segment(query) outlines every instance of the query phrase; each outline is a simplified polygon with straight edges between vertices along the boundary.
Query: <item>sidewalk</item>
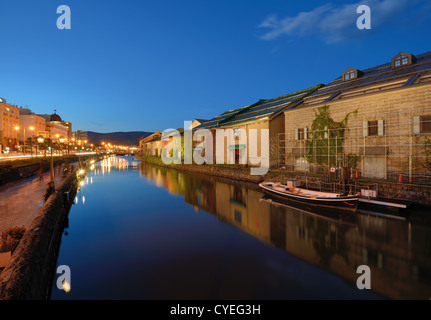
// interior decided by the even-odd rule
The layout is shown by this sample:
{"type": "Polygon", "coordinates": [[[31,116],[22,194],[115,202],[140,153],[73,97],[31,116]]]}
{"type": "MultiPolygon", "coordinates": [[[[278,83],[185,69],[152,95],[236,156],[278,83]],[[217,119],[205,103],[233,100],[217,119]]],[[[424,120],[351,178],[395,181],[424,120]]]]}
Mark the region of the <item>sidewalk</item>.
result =
{"type": "MultiPolygon", "coordinates": [[[[36,216],[43,204],[43,196],[47,188],[47,184],[50,180],[50,172],[47,172],[42,175],[43,179],[42,181],[37,175],[26,179],[8,183],[0,188],[0,233],[8,227],[21,226],[28,228],[32,221],[36,216]]],[[[55,168],[55,183],[57,187],[61,181],[61,172],[60,168],[55,168]]]]}

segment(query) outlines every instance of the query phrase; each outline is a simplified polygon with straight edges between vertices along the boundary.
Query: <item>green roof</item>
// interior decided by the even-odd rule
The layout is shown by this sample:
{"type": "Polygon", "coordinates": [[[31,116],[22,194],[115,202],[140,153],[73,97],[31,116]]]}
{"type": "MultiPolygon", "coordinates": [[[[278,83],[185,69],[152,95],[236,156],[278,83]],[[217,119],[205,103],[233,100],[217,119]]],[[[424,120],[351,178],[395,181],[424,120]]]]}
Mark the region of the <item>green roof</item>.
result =
{"type": "Polygon", "coordinates": [[[220,115],[215,117],[207,122],[195,128],[195,130],[200,129],[209,129],[219,127],[224,127],[236,125],[240,123],[260,120],[267,117],[271,117],[288,108],[323,86],[324,85],[318,84],[318,85],[299,91],[274,98],[265,100],[266,99],[261,99],[255,103],[244,107],[226,111],[220,115]]]}

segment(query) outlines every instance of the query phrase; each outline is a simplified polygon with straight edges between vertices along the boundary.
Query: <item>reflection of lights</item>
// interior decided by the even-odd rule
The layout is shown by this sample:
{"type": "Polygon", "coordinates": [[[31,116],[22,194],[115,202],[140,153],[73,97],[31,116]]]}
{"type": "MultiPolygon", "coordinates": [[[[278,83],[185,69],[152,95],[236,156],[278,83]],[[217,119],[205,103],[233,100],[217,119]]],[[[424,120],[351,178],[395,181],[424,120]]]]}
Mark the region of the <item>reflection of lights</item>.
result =
{"type": "Polygon", "coordinates": [[[93,181],[92,176],[90,179],[90,182],[92,185],[93,181]]]}
{"type": "Polygon", "coordinates": [[[78,197],[75,197],[75,204],[78,204],[78,197]]]}
{"type": "Polygon", "coordinates": [[[80,184],[82,186],[84,186],[84,181],[81,181],[80,184]]]}
{"type": "Polygon", "coordinates": [[[93,170],[94,170],[95,166],[93,165],[95,164],[91,165],[90,169],[93,170]]]}
{"type": "Polygon", "coordinates": [[[67,293],[71,291],[71,287],[69,283],[64,279],[62,283],[63,287],[63,290],[67,293]]]}
{"type": "Polygon", "coordinates": [[[82,199],[83,204],[85,204],[85,196],[83,196],[82,199]]]}

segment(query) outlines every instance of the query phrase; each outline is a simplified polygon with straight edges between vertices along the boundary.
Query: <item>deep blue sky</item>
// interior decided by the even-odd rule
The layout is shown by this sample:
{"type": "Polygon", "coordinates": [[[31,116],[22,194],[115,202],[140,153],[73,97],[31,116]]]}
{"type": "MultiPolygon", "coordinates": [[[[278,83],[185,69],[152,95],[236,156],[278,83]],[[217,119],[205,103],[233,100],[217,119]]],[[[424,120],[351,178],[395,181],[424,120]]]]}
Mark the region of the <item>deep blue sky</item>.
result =
{"type": "Polygon", "coordinates": [[[0,78],[0,96],[19,106],[27,106],[37,113],[52,113],[55,108],[64,120],[72,121],[73,129],[103,132],[122,131],[152,131],[183,127],[183,121],[198,118],[210,119],[226,110],[250,104],[259,99],[269,99],[321,83],[327,83],[339,76],[348,66],[363,69],[387,62],[400,51],[418,54],[431,50],[431,1],[421,0],[320,1],[251,0],[211,0],[119,1],[97,0],[27,1],[16,0],[0,2],[1,73],[0,78]],[[356,6],[367,3],[371,8],[372,30],[358,30],[356,26],[356,6]],[[69,5],[72,12],[72,30],[58,30],[56,26],[58,5],[69,5]]]}

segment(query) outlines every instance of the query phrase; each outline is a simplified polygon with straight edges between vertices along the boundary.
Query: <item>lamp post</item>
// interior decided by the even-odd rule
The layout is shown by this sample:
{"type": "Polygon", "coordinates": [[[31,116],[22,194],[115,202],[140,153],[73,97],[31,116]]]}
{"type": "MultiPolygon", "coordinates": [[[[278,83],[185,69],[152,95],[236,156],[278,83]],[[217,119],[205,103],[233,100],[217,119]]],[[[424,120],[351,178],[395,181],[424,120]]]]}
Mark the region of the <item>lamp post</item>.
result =
{"type": "Polygon", "coordinates": [[[18,140],[17,138],[18,142],[18,147],[19,145],[19,131],[20,127],[19,126],[15,126],[14,128],[17,132],[18,130],[18,140]]]}

